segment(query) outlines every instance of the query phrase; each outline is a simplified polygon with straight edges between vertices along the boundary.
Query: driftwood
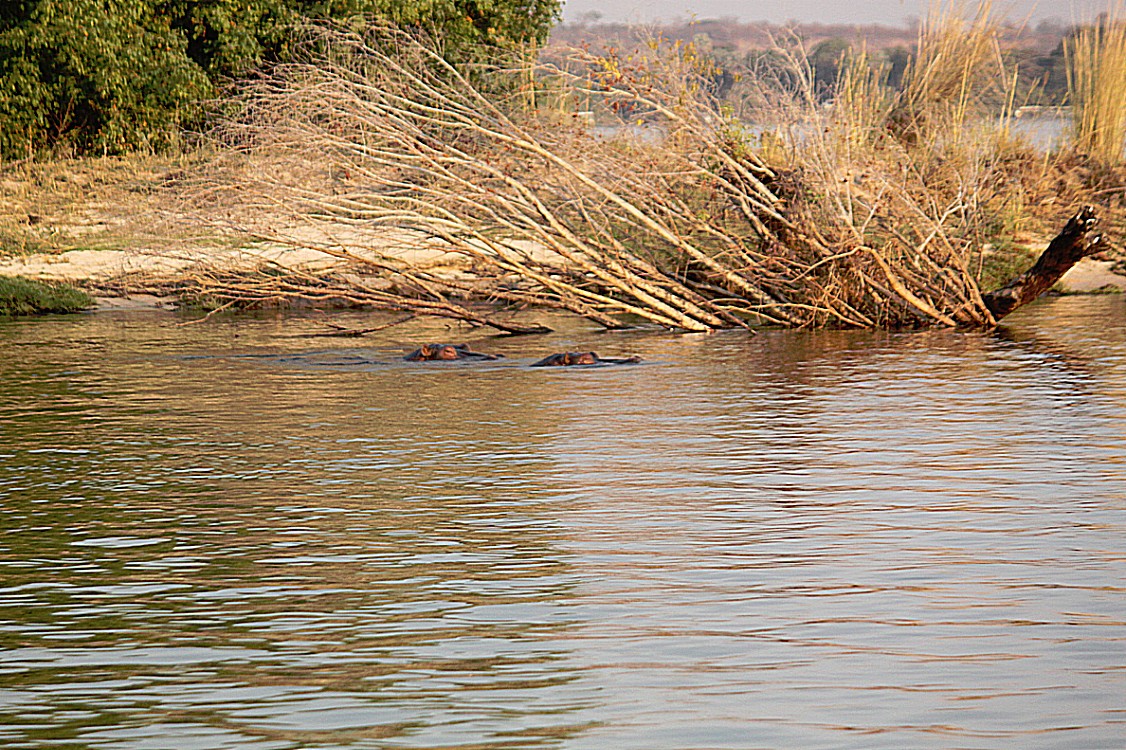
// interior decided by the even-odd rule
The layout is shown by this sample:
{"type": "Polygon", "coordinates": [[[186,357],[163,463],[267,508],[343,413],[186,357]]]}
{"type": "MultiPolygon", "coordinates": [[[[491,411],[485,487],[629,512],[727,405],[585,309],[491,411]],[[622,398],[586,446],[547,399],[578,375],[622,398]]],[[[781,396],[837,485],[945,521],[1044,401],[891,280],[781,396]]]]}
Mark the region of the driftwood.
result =
{"type": "Polygon", "coordinates": [[[1099,221],[1093,206],[1084,206],[1076,215],[1072,217],[1031,268],[1001,288],[982,295],[983,302],[995,320],[999,320],[1020,307],[1034,300],[1050,288],[1072,267],[1080,260],[1103,249],[1103,236],[1093,232],[1099,221]]]}

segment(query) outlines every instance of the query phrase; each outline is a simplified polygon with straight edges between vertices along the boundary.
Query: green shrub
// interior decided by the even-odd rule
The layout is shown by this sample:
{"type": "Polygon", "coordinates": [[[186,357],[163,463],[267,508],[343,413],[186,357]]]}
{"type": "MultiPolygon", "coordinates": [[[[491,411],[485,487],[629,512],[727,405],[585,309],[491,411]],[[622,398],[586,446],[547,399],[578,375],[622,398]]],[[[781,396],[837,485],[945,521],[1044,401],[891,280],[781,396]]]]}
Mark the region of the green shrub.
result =
{"type": "Polygon", "coordinates": [[[183,127],[199,125],[201,101],[215,94],[216,84],[237,76],[264,59],[284,59],[293,28],[304,18],[327,19],[358,24],[376,18],[433,32],[442,39],[450,59],[470,59],[479,49],[508,47],[527,41],[542,42],[559,14],[561,0],[208,0],[21,0],[0,4],[0,159],[23,158],[45,149],[62,147],[78,153],[122,153],[137,149],[162,150],[177,143],[183,127]]]}
{"type": "Polygon", "coordinates": [[[205,73],[186,56],[186,39],[170,26],[169,19],[156,13],[156,4],[145,0],[28,0],[0,14],[0,154],[7,158],[25,156],[47,146],[63,145],[79,152],[117,153],[143,147],[159,149],[175,143],[182,123],[193,118],[196,102],[212,91],[205,73]]]}
{"type": "Polygon", "coordinates": [[[87,309],[93,305],[93,299],[85,292],[67,284],[39,282],[19,277],[0,277],[0,316],[14,316],[56,313],[72,313],[87,309]]]}

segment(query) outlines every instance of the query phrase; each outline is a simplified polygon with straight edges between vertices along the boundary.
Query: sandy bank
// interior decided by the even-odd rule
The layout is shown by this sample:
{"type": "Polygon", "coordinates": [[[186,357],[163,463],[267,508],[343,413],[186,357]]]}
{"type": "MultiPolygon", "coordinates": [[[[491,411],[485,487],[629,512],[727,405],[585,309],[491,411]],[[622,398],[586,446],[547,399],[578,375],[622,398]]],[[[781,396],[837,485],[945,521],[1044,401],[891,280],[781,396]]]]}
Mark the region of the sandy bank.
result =
{"type": "MultiPolygon", "coordinates": [[[[212,249],[191,253],[161,253],[132,250],[76,250],[55,254],[40,254],[11,258],[0,258],[0,275],[73,283],[102,293],[98,296],[100,309],[124,309],[136,307],[169,307],[173,300],[164,293],[168,287],[201,267],[234,272],[251,270],[267,263],[286,268],[317,271],[348,267],[354,263],[310,249],[267,247],[258,248],[212,249]]],[[[1126,292],[1126,276],[1113,271],[1114,263],[1086,257],[1067,273],[1056,287],[1063,293],[1090,293],[1104,291],[1126,292]]],[[[452,273],[465,264],[466,258],[437,250],[403,247],[397,251],[385,250],[381,252],[435,268],[443,268],[452,273]]]]}
{"type": "Polygon", "coordinates": [[[1091,293],[1103,291],[1113,291],[1126,292],[1126,275],[1118,274],[1112,270],[1115,265],[1112,261],[1104,261],[1091,258],[1084,258],[1065,274],[1057,285],[1058,289],[1065,293],[1091,293]]]}

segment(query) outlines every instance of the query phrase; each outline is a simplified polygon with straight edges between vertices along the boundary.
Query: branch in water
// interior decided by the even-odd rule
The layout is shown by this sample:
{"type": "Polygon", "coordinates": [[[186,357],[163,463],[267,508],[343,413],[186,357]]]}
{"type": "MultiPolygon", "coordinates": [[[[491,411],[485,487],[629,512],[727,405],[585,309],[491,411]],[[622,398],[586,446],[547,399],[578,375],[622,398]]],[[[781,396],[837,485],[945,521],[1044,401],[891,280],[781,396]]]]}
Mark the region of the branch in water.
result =
{"type": "Polygon", "coordinates": [[[999,320],[1020,307],[1034,300],[1050,288],[1072,267],[1080,260],[1103,249],[1103,235],[1093,233],[1099,221],[1092,206],[1084,206],[1065,226],[1039,258],[1033,267],[999,289],[983,295],[983,301],[995,320],[999,320]]]}

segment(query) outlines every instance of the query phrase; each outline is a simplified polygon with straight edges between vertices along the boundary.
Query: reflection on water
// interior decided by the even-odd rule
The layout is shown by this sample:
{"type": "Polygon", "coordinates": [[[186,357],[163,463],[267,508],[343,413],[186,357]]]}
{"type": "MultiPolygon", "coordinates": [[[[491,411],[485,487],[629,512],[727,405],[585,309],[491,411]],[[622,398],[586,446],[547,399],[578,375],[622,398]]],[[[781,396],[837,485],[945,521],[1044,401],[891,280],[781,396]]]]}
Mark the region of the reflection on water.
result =
{"type": "Polygon", "coordinates": [[[467,337],[435,327],[390,328],[381,339],[332,342],[307,336],[319,327],[305,318],[233,319],[180,328],[164,316],[108,315],[0,323],[0,740],[12,747],[57,748],[774,748],[1117,748],[1126,744],[1126,328],[1126,299],[1103,297],[1047,300],[994,334],[829,332],[695,335],[597,334],[576,326],[547,338],[469,339],[475,348],[508,355],[499,362],[420,364],[397,361],[420,340],[467,337]],[[569,349],[641,354],[645,365],[580,372],[526,367],[546,352],[569,349]]]}

